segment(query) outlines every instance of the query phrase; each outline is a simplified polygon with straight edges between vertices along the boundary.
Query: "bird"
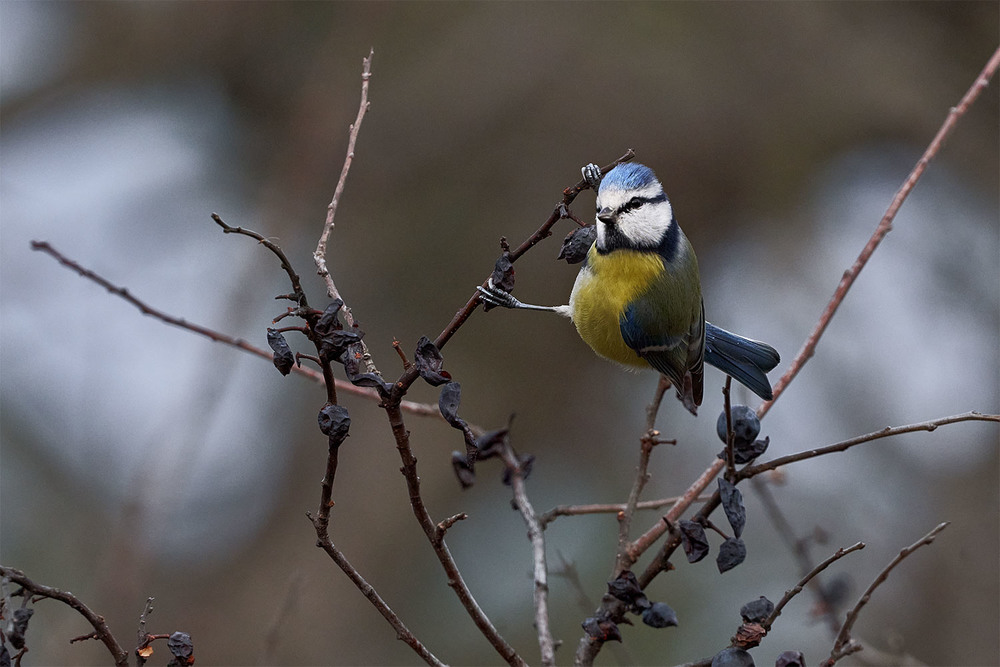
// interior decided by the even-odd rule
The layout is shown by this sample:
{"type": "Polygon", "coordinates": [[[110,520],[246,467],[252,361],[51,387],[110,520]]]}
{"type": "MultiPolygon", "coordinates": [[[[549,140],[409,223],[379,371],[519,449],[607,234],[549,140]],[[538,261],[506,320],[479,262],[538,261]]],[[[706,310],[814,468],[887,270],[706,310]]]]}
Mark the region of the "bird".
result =
{"type": "Polygon", "coordinates": [[[774,397],[767,373],[779,363],[781,357],[771,345],[726,331],[706,321],[696,254],[675,218],[672,206],[652,169],[637,162],[621,163],[604,173],[593,163],[582,168],[585,180],[596,192],[596,237],[576,278],[567,306],[540,306],[524,303],[490,282],[477,288],[483,301],[494,306],[555,312],[571,319],[582,339],[600,356],[631,368],[653,368],[669,380],[683,406],[695,416],[703,398],[705,362],[723,371],[766,401],[774,397]]]}

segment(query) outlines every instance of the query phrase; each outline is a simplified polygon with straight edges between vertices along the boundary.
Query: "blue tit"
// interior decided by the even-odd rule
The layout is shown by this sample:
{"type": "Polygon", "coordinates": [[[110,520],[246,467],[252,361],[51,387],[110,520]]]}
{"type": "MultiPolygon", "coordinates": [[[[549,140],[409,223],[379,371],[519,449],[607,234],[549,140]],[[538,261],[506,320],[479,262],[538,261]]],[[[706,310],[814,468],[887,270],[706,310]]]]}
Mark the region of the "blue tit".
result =
{"type": "Polygon", "coordinates": [[[730,333],[705,321],[697,260],[691,245],[678,225],[670,203],[652,169],[638,163],[624,163],[613,168],[602,177],[595,164],[584,167],[584,175],[597,191],[596,238],[576,279],[568,305],[549,307],[525,304],[497,288],[479,288],[483,300],[494,305],[556,312],[571,318],[581,338],[600,356],[630,367],[653,368],[665,376],[676,389],[679,400],[695,415],[703,397],[703,369],[706,362],[725,372],[765,400],[773,398],[767,374],[781,359],[771,346],[730,333]]]}

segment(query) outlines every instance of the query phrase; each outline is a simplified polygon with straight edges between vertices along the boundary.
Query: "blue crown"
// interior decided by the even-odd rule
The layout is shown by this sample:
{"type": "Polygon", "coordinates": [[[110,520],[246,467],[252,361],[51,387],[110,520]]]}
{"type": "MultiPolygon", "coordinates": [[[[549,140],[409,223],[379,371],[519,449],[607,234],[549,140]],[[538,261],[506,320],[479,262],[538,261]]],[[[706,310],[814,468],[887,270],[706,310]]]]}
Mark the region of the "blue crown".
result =
{"type": "Polygon", "coordinates": [[[625,190],[642,188],[657,181],[655,174],[650,168],[638,163],[624,163],[618,165],[606,173],[602,179],[599,189],[604,191],[605,187],[625,190]]]}

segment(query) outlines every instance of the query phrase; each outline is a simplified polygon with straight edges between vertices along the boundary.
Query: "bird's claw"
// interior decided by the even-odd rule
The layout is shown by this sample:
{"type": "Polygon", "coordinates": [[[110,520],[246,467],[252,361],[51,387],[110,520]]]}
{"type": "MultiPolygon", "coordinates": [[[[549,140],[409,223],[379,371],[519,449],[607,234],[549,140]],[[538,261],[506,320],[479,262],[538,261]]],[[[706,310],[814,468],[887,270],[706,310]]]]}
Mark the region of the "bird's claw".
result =
{"type": "Polygon", "coordinates": [[[589,187],[596,191],[602,178],[602,174],[599,166],[593,163],[590,163],[582,168],[582,174],[589,187]]]}
{"type": "Polygon", "coordinates": [[[476,288],[480,294],[480,299],[490,305],[514,309],[520,306],[520,302],[509,293],[495,287],[491,278],[488,283],[488,287],[478,286],[476,288]]]}

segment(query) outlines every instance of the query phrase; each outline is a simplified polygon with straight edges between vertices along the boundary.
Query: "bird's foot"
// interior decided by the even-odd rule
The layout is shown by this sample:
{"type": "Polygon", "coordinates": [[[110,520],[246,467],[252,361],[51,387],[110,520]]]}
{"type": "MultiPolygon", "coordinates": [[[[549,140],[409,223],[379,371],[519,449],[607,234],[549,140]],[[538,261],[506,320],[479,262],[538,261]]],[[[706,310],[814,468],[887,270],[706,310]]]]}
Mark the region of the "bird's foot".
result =
{"type": "Polygon", "coordinates": [[[599,166],[593,163],[590,163],[582,168],[582,175],[590,188],[596,191],[598,188],[602,178],[602,174],[599,166]]]}

